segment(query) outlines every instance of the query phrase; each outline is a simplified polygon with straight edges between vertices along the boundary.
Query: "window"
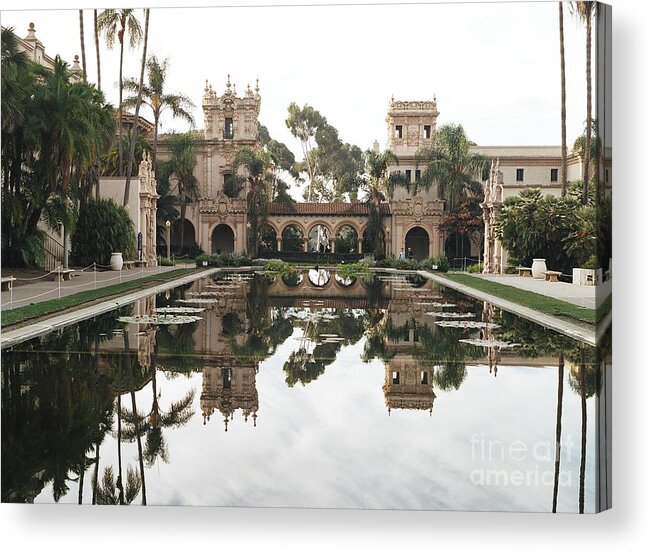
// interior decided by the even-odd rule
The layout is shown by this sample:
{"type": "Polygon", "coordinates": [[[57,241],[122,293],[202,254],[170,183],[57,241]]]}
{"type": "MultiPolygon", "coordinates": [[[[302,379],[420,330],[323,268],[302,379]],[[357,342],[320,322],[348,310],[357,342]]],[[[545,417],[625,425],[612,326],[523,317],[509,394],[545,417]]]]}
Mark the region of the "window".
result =
{"type": "Polygon", "coordinates": [[[224,128],[224,139],[233,139],[234,135],[234,131],[233,118],[231,117],[227,117],[226,119],[225,117],[224,128]]]}
{"type": "Polygon", "coordinates": [[[415,181],[419,182],[421,175],[421,170],[417,169],[415,171],[415,181]]]}
{"type": "Polygon", "coordinates": [[[231,388],[232,380],[232,369],[230,368],[222,368],[221,372],[222,374],[223,388],[231,388]]]}
{"type": "Polygon", "coordinates": [[[413,339],[414,342],[419,342],[419,334],[418,330],[414,330],[413,339]]]}
{"type": "Polygon", "coordinates": [[[519,182],[523,182],[524,180],[524,170],[523,168],[520,168],[516,169],[516,181],[519,182]]]}
{"type": "Polygon", "coordinates": [[[424,385],[427,385],[428,383],[428,375],[427,371],[421,371],[420,379],[420,383],[424,385]]]}
{"type": "Polygon", "coordinates": [[[393,371],[392,374],[392,384],[400,384],[400,376],[399,372],[395,371],[393,371]]]}
{"type": "Polygon", "coordinates": [[[423,130],[423,137],[426,139],[430,139],[431,137],[431,125],[424,125],[423,130]]]}
{"type": "Polygon", "coordinates": [[[407,182],[411,182],[411,170],[407,169],[406,171],[405,169],[405,174],[407,182]]]}
{"type": "Polygon", "coordinates": [[[557,168],[553,168],[552,170],[551,168],[551,182],[558,182],[558,170],[557,168]]]}
{"type": "Polygon", "coordinates": [[[402,125],[396,125],[395,128],[395,133],[394,137],[400,139],[402,139],[403,135],[402,134],[403,129],[402,125]]]}

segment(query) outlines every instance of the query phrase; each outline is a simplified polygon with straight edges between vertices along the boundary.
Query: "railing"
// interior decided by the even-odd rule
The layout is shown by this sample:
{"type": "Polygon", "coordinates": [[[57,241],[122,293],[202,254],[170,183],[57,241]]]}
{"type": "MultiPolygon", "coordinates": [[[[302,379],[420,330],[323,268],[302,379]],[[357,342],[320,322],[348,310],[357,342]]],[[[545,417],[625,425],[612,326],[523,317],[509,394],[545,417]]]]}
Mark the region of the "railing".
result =
{"type": "Polygon", "coordinates": [[[457,257],[452,260],[452,264],[451,270],[461,270],[465,272],[468,266],[480,263],[480,258],[476,257],[457,257]]]}
{"type": "Polygon", "coordinates": [[[52,271],[63,262],[64,252],[64,246],[50,235],[46,233],[44,244],[44,250],[45,256],[42,269],[46,271],[52,271]]]}

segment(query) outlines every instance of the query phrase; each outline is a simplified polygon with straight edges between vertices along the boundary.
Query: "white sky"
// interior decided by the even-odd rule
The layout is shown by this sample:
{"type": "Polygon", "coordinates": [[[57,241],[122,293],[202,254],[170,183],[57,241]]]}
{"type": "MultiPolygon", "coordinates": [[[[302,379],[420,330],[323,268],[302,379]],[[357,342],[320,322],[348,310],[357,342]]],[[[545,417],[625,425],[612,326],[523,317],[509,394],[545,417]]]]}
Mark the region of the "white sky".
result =
{"type": "MultiPolygon", "coordinates": [[[[201,103],[206,78],[218,92],[223,90],[229,72],[239,94],[259,77],[262,100],[260,119],[274,137],[286,143],[298,156],[301,148],[283,124],[291,101],[313,105],[339,130],[341,139],[366,149],[377,139],[384,146],[386,138],[385,115],[392,94],[397,99],[430,99],[436,94],[440,115],[438,123],[461,122],[470,138],[480,145],[560,145],[560,88],[557,2],[412,5],[173,8],[152,8],[148,52],[170,60],[167,91],[187,94],[196,104],[197,127],[203,127],[201,103]]],[[[34,21],[38,38],[44,43],[49,56],[58,53],[69,62],[80,52],[78,10],[2,11],[2,25],[14,27],[20,37],[26,36],[29,22],[34,21]]],[[[565,25],[568,142],[582,132],[585,109],[585,38],[583,28],[566,12],[565,25]]],[[[109,99],[117,104],[119,48],[110,51],[101,44],[102,86],[109,99]]],[[[86,50],[89,80],[96,81],[92,10],[85,11],[86,50]]],[[[140,50],[125,53],[124,76],[139,77],[140,50]]],[[[186,130],[185,125],[166,116],[162,122],[162,130],[186,130]]],[[[144,23],[141,9],[136,13],[144,23]]],[[[141,115],[151,117],[147,108],[141,115]]]]}

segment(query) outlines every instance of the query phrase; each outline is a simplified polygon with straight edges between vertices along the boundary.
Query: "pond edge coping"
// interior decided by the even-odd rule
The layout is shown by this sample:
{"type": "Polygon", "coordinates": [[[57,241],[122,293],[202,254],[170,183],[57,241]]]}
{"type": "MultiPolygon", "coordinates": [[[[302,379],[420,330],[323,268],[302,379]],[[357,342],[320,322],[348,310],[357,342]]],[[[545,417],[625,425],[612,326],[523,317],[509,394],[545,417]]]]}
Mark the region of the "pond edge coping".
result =
{"type": "Polygon", "coordinates": [[[244,266],[242,267],[213,267],[200,272],[194,273],[147,288],[140,290],[115,298],[59,315],[54,315],[44,320],[2,333],[0,337],[0,351],[23,342],[110,311],[144,298],[164,292],[171,289],[220,272],[245,271],[252,271],[261,268],[257,266],[244,266]]]}

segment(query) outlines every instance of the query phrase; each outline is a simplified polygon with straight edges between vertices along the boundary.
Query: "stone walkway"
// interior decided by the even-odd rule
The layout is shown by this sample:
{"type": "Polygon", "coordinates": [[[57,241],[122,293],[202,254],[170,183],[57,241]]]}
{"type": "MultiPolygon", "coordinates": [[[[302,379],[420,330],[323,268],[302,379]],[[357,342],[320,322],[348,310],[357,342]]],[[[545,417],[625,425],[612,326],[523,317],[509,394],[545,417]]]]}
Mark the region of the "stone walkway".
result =
{"type": "Polygon", "coordinates": [[[595,309],[597,302],[597,296],[599,305],[611,292],[612,281],[607,281],[598,287],[577,285],[561,282],[548,282],[544,280],[507,274],[485,275],[477,275],[483,279],[491,281],[540,294],[580,306],[588,308],[595,309]]]}
{"type": "MultiPolygon", "coordinates": [[[[180,263],[175,266],[163,266],[147,268],[137,268],[120,271],[95,271],[91,268],[81,272],[76,272],[70,281],[54,282],[52,274],[43,274],[39,277],[21,278],[17,272],[16,276],[19,280],[14,284],[12,292],[4,289],[1,293],[1,307],[3,311],[9,309],[59,298],[82,291],[87,291],[137,279],[151,275],[182,268],[195,268],[195,263],[185,265],[180,263]]],[[[11,271],[3,270],[3,276],[9,276],[11,271]]]]}

